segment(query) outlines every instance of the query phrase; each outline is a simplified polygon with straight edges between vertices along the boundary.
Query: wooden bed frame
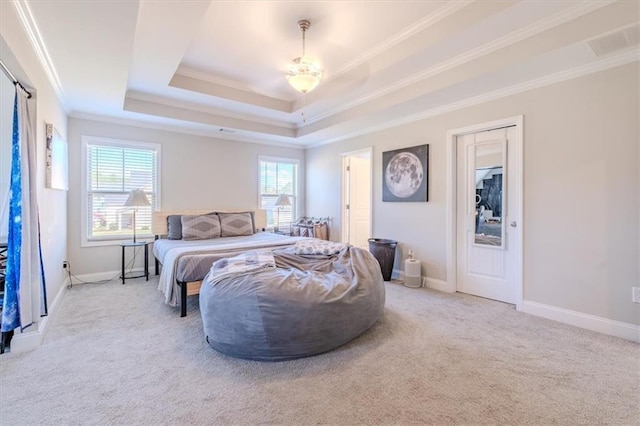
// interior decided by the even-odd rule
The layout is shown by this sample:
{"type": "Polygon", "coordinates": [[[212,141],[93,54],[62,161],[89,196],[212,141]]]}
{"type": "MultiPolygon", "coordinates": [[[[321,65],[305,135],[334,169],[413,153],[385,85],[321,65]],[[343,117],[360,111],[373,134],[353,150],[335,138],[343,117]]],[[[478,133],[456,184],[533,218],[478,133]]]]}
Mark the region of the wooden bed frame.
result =
{"type": "MultiPolygon", "coordinates": [[[[248,209],[226,210],[206,209],[208,210],[169,210],[152,212],[152,232],[156,240],[167,235],[168,230],[167,217],[171,215],[199,215],[214,212],[243,212],[250,211],[254,212],[254,225],[257,231],[266,229],[267,223],[267,217],[266,210],[262,209],[248,209]]],[[[186,282],[177,280],[177,283],[180,289],[180,303],[181,317],[186,316],[187,310],[187,297],[193,295],[199,294],[202,281],[186,282]]],[[[155,275],[159,275],[159,261],[154,255],[155,265],[155,275]]]]}

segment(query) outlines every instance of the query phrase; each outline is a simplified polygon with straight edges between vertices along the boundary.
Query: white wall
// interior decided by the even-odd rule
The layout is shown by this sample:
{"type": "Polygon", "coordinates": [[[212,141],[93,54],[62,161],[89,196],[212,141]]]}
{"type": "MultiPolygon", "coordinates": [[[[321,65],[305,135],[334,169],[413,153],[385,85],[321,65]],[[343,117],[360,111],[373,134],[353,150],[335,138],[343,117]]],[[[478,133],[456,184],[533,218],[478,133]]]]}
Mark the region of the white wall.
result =
{"type": "MultiPolygon", "coordinates": [[[[161,209],[205,209],[212,208],[224,210],[258,208],[258,156],[264,155],[299,159],[302,166],[300,187],[304,189],[304,150],[232,141],[98,121],[69,118],[69,217],[69,258],[75,275],[104,273],[120,270],[120,246],[81,247],[81,210],[81,138],[86,135],[153,143],[161,144],[161,209]]],[[[301,206],[304,206],[304,194],[301,194],[301,206]]]]}
{"type": "MultiPolygon", "coordinates": [[[[56,297],[63,289],[63,284],[66,276],[62,267],[62,262],[66,258],[67,246],[67,191],[45,189],[45,150],[46,142],[45,123],[52,123],[64,139],[67,134],[67,121],[66,114],[59,101],[36,56],[11,3],[2,1],[0,5],[0,57],[18,79],[33,92],[34,97],[31,101],[31,111],[35,111],[35,123],[37,146],[37,184],[42,247],[49,306],[52,305],[56,297]]],[[[38,327],[31,327],[26,330],[26,334],[38,331],[38,327]]],[[[50,315],[54,313],[55,308],[50,311],[50,315]]]]}
{"type": "Polygon", "coordinates": [[[634,63],[394,128],[307,150],[307,214],[334,217],[331,239],[338,240],[340,235],[340,194],[334,191],[340,186],[340,153],[373,145],[374,189],[373,237],[396,239],[400,244],[395,265],[399,270],[409,248],[424,262],[423,273],[432,278],[446,280],[446,154],[445,137],[448,130],[522,114],[524,118],[524,297],[530,301],[631,324],[640,324],[640,305],[631,302],[631,287],[640,285],[638,264],[640,245],[639,102],[638,64],[634,63]],[[430,143],[429,203],[382,203],[382,151],[430,143]]]}

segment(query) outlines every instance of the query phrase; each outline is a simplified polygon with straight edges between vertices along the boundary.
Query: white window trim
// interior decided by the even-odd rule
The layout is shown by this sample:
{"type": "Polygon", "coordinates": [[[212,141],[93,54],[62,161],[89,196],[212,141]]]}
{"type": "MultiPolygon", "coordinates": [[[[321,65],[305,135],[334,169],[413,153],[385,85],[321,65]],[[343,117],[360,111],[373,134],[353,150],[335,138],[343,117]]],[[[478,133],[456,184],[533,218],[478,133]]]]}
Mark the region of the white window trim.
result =
{"type": "MultiPolygon", "coordinates": [[[[161,145],[156,143],[142,142],[109,138],[83,135],[81,139],[82,141],[82,154],[81,203],[81,247],[113,246],[129,240],[129,238],[102,240],[89,240],[87,232],[87,211],[88,207],[87,198],[87,175],[88,171],[87,164],[87,149],[88,145],[99,144],[116,147],[131,148],[142,148],[156,151],[157,164],[156,165],[157,178],[156,211],[161,209],[161,145]]],[[[139,238],[140,241],[153,241],[153,238],[139,238]]]]}
{"type": "MultiPolygon", "coordinates": [[[[258,161],[257,167],[258,173],[258,184],[257,205],[260,209],[262,205],[261,192],[261,162],[265,161],[268,162],[281,162],[294,164],[298,167],[296,169],[297,195],[295,198],[295,214],[299,216],[300,214],[300,206],[301,192],[300,177],[301,171],[300,160],[295,158],[284,157],[264,156],[259,156],[258,161]]],[[[267,227],[266,230],[273,230],[273,227],[267,227]]],[[[294,220],[298,219],[295,216],[293,219],[294,220]]]]}

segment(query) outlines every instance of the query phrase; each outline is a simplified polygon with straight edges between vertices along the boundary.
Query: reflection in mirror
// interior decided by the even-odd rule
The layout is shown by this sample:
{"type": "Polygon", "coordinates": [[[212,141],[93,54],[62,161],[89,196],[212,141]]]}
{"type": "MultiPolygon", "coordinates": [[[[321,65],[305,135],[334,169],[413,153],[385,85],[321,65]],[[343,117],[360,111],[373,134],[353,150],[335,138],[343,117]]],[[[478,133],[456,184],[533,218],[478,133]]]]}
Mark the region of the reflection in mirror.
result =
{"type": "Polygon", "coordinates": [[[479,244],[502,247],[503,243],[503,186],[504,146],[502,141],[476,146],[475,169],[475,243],[479,244]]]}

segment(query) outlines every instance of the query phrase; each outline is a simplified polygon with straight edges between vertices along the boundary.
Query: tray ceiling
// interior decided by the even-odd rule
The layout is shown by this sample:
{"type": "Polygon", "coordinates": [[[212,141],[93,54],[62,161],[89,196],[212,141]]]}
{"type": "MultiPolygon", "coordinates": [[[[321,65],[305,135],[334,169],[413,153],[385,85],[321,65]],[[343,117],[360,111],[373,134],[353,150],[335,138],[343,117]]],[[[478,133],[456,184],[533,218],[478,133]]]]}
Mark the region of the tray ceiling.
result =
{"type": "Polygon", "coordinates": [[[374,1],[319,2],[315,1],[178,2],[17,0],[13,2],[39,49],[45,53],[42,58],[66,111],[71,116],[117,121],[238,140],[306,147],[339,140],[626,63],[638,60],[638,2],[632,1],[374,1]],[[294,91],[283,76],[289,62],[301,54],[301,34],[296,22],[301,19],[312,21],[306,37],[306,52],[317,59],[326,75],[317,88],[305,96],[294,91]]]}

